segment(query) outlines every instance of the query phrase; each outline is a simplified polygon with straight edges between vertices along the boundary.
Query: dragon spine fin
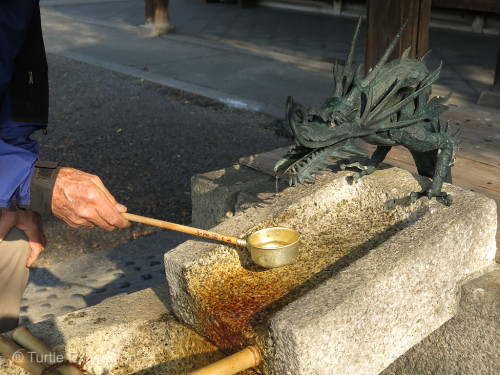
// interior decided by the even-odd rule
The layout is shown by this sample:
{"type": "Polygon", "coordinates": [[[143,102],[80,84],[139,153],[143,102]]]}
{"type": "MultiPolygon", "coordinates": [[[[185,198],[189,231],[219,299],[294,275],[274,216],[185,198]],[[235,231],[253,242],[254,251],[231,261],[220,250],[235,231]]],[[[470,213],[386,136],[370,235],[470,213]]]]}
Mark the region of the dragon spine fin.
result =
{"type": "Polygon", "coordinates": [[[402,60],[410,58],[409,57],[409,55],[411,50],[411,46],[409,46],[409,47],[405,49],[400,59],[402,60]]]}
{"type": "Polygon", "coordinates": [[[366,88],[371,82],[378,74],[378,73],[382,68],[385,64],[399,41],[408,23],[408,20],[405,21],[400,29],[386,50],[376,65],[371,70],[368,75],[361,83],[361,88],[366,88]]]}

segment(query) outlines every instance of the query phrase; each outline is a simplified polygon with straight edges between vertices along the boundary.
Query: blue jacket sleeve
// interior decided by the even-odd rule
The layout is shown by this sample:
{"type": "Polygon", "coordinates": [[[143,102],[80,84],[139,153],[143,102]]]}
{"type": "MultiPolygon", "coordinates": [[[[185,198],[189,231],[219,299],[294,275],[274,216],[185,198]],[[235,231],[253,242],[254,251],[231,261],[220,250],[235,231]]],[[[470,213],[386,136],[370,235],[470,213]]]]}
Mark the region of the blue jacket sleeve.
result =
{"type": "Polygon", "coordinates": [[[10,145],[0,139],[0,174],[2,181],[0,185],[0,207],[7,208],[12,206],[16,202],[21,205],[30,205],[30,189],[31,177],[33,173],[34,164],[37,159],[36,155],[19,149],[18,147],[10,145]]]}
{"type": "Polygon", "coordinates": [[[46,126],[46,123],[32,122],[20,122],[14,121],[11,109],[11,99],[9,95],[9,88],[15,69],[16,59],[25,41],[31,21],[35,12],[38,11],[38,0],[1,0],[0,5],[0,207],[9,207],[30,204],[30,185],[34,169],[34,165],[38,158],[38,144],[29,138],[33,132],[46,126]]]}
{"type": "Polygon", "coordinates": [[[38,147],[37,143],[29,138],[37,126],[28,126],[0,127],[0,177],[2,182],[0,185],[0,207],[10,207],[15,203],[22,205],[30,205],[30,185],[35,163],[37,160],[38,147]]]}

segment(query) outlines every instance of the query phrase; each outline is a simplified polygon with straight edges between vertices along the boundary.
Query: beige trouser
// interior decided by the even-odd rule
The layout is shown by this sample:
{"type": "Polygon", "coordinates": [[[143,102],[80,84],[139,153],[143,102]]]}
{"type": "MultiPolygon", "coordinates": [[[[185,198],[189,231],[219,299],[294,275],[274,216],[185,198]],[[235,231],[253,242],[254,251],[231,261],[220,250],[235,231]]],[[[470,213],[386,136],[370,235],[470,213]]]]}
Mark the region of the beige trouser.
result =
{"type": "Polygon", "coordinates": [[[29,270],[26,266],[26,261],[30,252],[30,248],[25,233],[17,228],[13,228],[6,237],[0,244],[0,332],[6,332],[15,328],[18,324],[20,308],[20,302],[27,284],[29,275],[29,270]]]}

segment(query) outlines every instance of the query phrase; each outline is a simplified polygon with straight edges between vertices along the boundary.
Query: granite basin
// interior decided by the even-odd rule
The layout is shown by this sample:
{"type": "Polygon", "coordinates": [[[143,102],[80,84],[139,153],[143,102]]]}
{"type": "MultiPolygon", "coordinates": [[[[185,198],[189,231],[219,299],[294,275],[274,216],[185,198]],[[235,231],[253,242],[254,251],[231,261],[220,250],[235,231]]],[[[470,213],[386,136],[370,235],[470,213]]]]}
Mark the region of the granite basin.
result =
{"type": "Polygon", "coordinates": [[[301,236],[299,257],[293,264],[276,269],[265,269],[253,263],[246,249],[212,243],[202,240],[188,241],[165,254],[166,271],[175,315],[226,353],[234,352],[248,345],[256,345],[262,352],[264,360],[258,371],[267,374],[327,374],[342,373],[377,374],[402,354],[452,317],[456,311],[457,296],[461,284],[492,267],[495,252],[496,204],[488,198],[447,184],[443,189],[453,195],[454,203],[450,208],[437,201],[423,198],[412,204],[409,198],[410,193],[428,185],[429,180],[396,168],[389,168],[364,177],[357,183],[353,183],[348,172],[330,173],[323,176],[313,185],[288,188],[270,203],[253,207],[213,228],[217,232],[244,237],[262,228],[280,226],[295,229],[301,236]]]}

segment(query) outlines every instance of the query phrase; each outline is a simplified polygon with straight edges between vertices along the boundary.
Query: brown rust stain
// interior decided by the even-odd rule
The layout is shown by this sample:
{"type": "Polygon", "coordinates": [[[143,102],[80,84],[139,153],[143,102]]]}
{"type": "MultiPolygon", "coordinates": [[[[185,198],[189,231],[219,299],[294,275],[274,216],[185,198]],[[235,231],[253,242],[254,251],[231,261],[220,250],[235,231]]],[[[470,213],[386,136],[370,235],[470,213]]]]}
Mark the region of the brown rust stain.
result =
{"type": "MultiPolygon", "coordinates": [[[[371,212],[361,212],[357,210],[352,210],[341,218],[326,219],[324,213],[310,219],[309,226],[299,229],[301,236],[299,257],[293,264],[279,268],[265,270],[253,264],[242,265],[239,261],[231,262],[218,262],[211,267],[203,266],[193,267],[186,276],[191,295],[195,300],[200,329],[211,341],[225,352],[230,353],[237,351],[248,345],[255,345],[262,347],[263,334],[267,331],[267,323],[274,314],[288,304],[330,277],[342,267],[342,259],[355,249],[367,251],[385,240],[391,231],[386,231],[399,221],[387,211],[371,212]]],[[[282,223],[273,223],[287,226],[282,223]]]]}

